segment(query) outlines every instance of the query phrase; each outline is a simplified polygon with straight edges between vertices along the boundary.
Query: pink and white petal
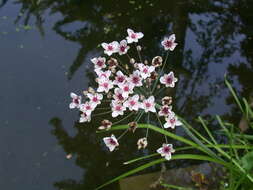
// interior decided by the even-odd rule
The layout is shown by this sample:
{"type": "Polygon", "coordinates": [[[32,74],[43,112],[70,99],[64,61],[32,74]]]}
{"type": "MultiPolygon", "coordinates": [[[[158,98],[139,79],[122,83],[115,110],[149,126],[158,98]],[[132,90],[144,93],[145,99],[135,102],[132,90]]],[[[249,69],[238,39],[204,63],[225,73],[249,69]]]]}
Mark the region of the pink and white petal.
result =
{"type": "Polygon", "coordinates": [[[177,120],[176,121],[175,125],[178,126],[179,126],[183,125],[181,121],[177,120]]]}
{"type": "Polygon", "coordinates": [[[150,108],[150,112],[151,112],[155,113],[156,111],[155,107],[154,106],[150,108]]]}
{"type": "Polygon", "coordinates": [[[173,34],[169,36],[168,40],[173,42],[177,39],[176,38],[175,34],[173,34]]]}
{"type": "Polygon", "coordinates": [[[173,43],[171,47],[169,48],[171,52],[172,51],[173,51],[178,44],[177,43],[173,43]]]}
{"type": "Polygon", "coordinates": [[[97,92],[103,92],[104,91],[104,87],[100,86],[99,86],[97,90],[97,92]]]}
{"type": "Polygon", "coordinates": [[[117,146],[111,145],[106,146],[109,148],[110,152],[112,152],[116,147],[117,146]]]}
{"type": "Polygon", "coordinates": [[[108,44],[106,43],[102,43],[101,45],[105,50],[107,48],[108,44]]]}
{"type": "Polygon", "coordinates": [[[166,82],[165,76],[162,76],[160,79],[160,83],[165,84],[166,82]]]}
{"type": "Polygon", "coordinates": [[[142,32],[138,32],[137,35],[138,40],[139,39],[143,38],[144,34],[142,32]]]}
{"type": "Polygon", "coordinates": [[[113,111],[112,114],[113,119],[114,118],[118,116],[120,114],[116,111],[113,111]]]}
{"type": "Polygon", "coordinates": [[[133,39],[129,37],[126,37],[128,44],[133,43],[133,39]]]}
{"type": "Polygon", "coordinates": [[[122,40],[121,42],[120,40],[120,44],[124,46],[127,46],[127,41],[126,40],[122,40]]]}
{"type": "Polygon", "coordinates": [[[100,100],[104,99],[103,98],[103,95],[101,94],[97,94],[97,98],[100,100]]]}
{"type": "Polygon", "coordinates": [[[148,102],[152,102],[152,104],[155,100],[154,96],[150,96],[148,99],[148,102]]]}
{"type": "Polygon", "coordinates": [[[162,147],[158,149],[157,148],[157,153],[162,154],[163,152],[163,148],[162,147]]]}
{"type": "Polygon", "coordinates": [[[70,94],[71,98],[76,99],[74,98],[78,98],[78,97],[75,93],[71,92],[70,94]]]}
{"type": "Polygon", "coordinates": [[[129,36],[133,33],[135,32],[131,29],[129,28],[128,27],[127,32],[129,36]]]}
{"type": "Polygon", "coordinates": [[[164,129],[165,127],[166,129],[171,127],[169,123],[167,121],[164,125],[164,129]]]}
{"type": "Polygon", "coordinates": [[[72,103],[69,104],[69,108],[72,109],[76,108],[76,104],[72,102],[72,103]]]}
{"type": "Polygon", "coordinates": [[[166,46],[166,42],[169,40],[166,36],[161,43],[163,46],[166,46]]]}
{"type": "Polygon", "coordinates": [[[119,45],[120,44],[116,41],[114,41],[111,43],[114,48],[117,48],[119,45]]]}
{"type": "Polygon", "coordinates": [[[103,52],[109,56],[110,56],[114,53],[112,51],[108,51],[106,50],[103,52]]]}
{"type": "Polygon", "coordinates": [[[88,93],[87,96],[89,99],[92,99],[94,95],[90,93],[88,93]]]}
{"type": "Polygon", "coordinates": [[[166,161],[167,160],[171,160],[171,154],[169,153],[168,152],[165,156],[166,161]]]}

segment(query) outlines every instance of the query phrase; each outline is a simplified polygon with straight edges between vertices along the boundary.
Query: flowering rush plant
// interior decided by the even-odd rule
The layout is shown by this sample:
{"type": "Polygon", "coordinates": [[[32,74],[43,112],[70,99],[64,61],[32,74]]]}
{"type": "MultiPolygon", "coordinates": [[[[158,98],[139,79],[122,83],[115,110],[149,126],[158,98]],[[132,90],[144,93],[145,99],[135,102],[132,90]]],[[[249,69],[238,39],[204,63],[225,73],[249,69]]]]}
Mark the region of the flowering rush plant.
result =
{"type": "MultiPolygon", "coordinates": [[[[90,122],[92,118],[99,114],[91,114],[96,109],[107,109],[101,108],[102,102],[110,102],[107,107],[110,111],[112,118],[123,117],[123,118],[113,123],[107,119],[102,120],[101,126],[98,126],[98,130],[110,130],[111,127],[124,121],[132,115],[136,118],[128,124],[129,128],[118,137],[113,134],[102,139],[110,151],[114,151],[120,145],[119,141],[128,131],[133,132],[138,128],[138,121],[144,116],[148,118],[146,122],[150,123],[150,114],[152,114],[158,119],[160,126],[165,129],[173,129],[181,124],[176,115],[172,110],[172,98],[168,96],[161,97],[161,92],[167,88],[174,88],[175,84],[178,80],[172,71],[166,73],[164,70],[169,52],[174,50],[177,45],[175,41],[175,34],[165,37],[161,43],[161,45],[166,52],[165,62],[161,56],[155,56],[150,62],[146,60],[143,61],[141,56],[142,48],[138,43],[145,35],[141,32],[136,32],[131,29],[127,29],[128,36],[119,42],[115,41],[108,43],[101,43],[105,56],[95,57],[90,60],[94,65],[94,71],[97,76],[96,80],[97,84],[97,89],[90,88],[83,93],[84,97],[77,95],[73,92],[70,94],[72,101],[69,106],[71,110],[75,108],[81,111],[79,123],[90,122]],[[138,59],[136,60],[130,56],[130,45],[137,51],[138,59]],[[125,55],[128,61],[124,64],[120,59],[125,55]]],[[[168,160],[171,160],[171,154],[175,152],[172,144],[168,144],[167,138],[165,138],[165,143],[156,151],[168,160]]],[[[137,142],[138,149],[145,148],[148,144],[148,129],[147,129],[145,137],[140,138],[137,142]]]]}

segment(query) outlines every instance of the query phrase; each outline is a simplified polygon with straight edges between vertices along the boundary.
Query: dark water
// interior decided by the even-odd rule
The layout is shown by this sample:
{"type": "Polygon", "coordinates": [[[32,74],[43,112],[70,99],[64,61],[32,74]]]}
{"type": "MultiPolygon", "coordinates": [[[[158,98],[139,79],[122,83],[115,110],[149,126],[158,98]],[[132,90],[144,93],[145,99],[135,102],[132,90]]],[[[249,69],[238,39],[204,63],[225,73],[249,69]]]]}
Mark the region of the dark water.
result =
{"type": "Polygon", "coordinates": [[[145,47],[144,51],[148,60],[157,55],[163,55],[159,44],[161,39],[167,34],[176,33],[179,45],[169,58],[170,69],[174,70],[179,79],[176,89],[173,93],[175,97],[174,108],[176,112],[190,121],[198,115],[221,114],[227,117],[239,118],[240,115],[223,83],[225,72],[240,94],[248,99],[253,89],[253,1],[249,0],[234,1],[230,0],[222,1],[204,0],[134,1],[106,0],[25,0],[13,1],[1,0],[0,5],[0,81],[1,87],[0,106],[0,189],[13,190],[23,190],[27,189],[38,190],[68,189],[74,190],[93,189],[105,181],[131,168],[121,165],[124,161],[153,151],[162,141],[162,137],[154,137],[154,147],[144,152],[136,150],[136,141],[139,135],[126,137],[117,152],[109,153],[101,141],[103,135],[95,134],[96,121],[92,122],[89,126],[77,124],[78,113],[68,110],[69,94],[72,90],[79,93],[94,82],[93,66],[89,60],[94,56],[101,54],[101,49],[97,48],[98,44],[124,38],[128,27],[144,32],[145,37],[141,42],[145,47]],[[72,159],[67,160],[66,155],[72,153],[72,159]]]}

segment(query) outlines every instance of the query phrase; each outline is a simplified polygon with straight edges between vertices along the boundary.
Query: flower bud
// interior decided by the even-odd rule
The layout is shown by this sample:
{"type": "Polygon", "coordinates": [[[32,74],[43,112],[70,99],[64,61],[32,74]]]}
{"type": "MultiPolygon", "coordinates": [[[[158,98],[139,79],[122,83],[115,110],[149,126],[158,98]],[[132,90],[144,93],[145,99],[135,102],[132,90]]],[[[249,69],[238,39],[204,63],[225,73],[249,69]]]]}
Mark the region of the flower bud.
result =
{"type": "Polygon", "coordinates": [[[137,128],[137,122],[132,122],[128,123],[129,128],[127,129],[130,131],[134,133],[137,128]]]}
{"type": "Polygon", "coordinates": [[[109,130],[111,128],[112,124],[113,123],[108,120],[104,120],[101,122],[101,126],[97,129],[102,130],[109,130]]]}
{"type": "Polygon", "coordinates": [[[94,94],[95,92],[95,90],[91,87],[89,87],[88,90],[88,92],[94,94]]]}
{"type": "Polygon", "coordinates": [[[107,93],[107,98],[109,99],[113,97],[112,93],[110,92],[107,93]]]}
{"type": "Polygon", "coordinates": [[[146,148],[147,144],[148,144],[147,139],[148,138],[142,138],[138,140],[137,143],[138,149],[144,148],[142,149],[146,148]]]}
{"type": "Polygon", "coordinates": [[[87,89],[86,91],[83,91],[84,96],[86,96],[88,93],[87,89]]]}
{"type": "Polygon", "coordinates": [[[137,51],[141,51],[142,49],[140,45],[139,45],[136,47],[137,51]]]}
{"type": "Polygon", "coordinates": [[[131,64],[134,64],[135,63],[135,59],[133,58],[131,58],[130,61],[131,64]]]}
{"type": "Polygon", "coordinates": [[[168,105],[172,104],[172,97],[166,96],[163,98],[162,99],[162,104],[164,105],[168,105]]]}
{"type": "Polygon", "coordinates": [[[161,56],[157,56],[152,59],[152,64],[153,66],[158,67],[162,65],[163,60],[161,56]]]}
{"type": "Polygon", "coordinates": [[[156,80],[158,76],[157,72],[153,71],[155,72],[152,72],[150,77],[152,80],[156,80]]]}
{"type": "Polygon", "coordinates": [[[115,68],[118,64],[118,63],[117,59],[113,58],[110,58],[107,62],[107,63],[109,67],[109,69],[111,69],[115,68]]]}

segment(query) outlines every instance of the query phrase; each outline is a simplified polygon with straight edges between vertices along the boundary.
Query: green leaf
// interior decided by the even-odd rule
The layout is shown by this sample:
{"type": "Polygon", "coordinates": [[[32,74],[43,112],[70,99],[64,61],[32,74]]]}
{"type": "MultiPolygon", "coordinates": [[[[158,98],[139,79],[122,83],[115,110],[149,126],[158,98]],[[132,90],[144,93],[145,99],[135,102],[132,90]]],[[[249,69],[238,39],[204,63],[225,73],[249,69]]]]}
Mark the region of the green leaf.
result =
{"type": "Polygon", "coordinates": [[[252,170],[253,168],[253,151],[252,151],[250,152],[249,152],[245,155],[243,156],[241,160],[242,160],[242,164],[244,169],[246,169],[247,172],[248,170],[248,172],[252,170]]]}
{"type": "Polygon", "coordinates": [[[178,190],[194,190],[192,188],[188,188],[174,185],[162,183],[160,184],[164,187],[175,189],[178,190]]]}
{"type": "MultiPolygon", "coordinates": [[[[95,189],[96,190],[100,189],[108,185],[121,179],[136,173],[152,166],[158,164],[162,162],[167,161],[166,159],[162,158],[155,160],[143,165],[138,167],[123,174],[119,176],[114,178],[111,180],[100,186],[95,189]]],[[[223,165],[227,167],[231,167],[230,166],[228,163],[212,158],[208,156],[201,155],[185,154],[180,154],[182,155],[178,155],[172,156],[171,160],[191,159],[195,160],[208,161],[217,163],[223,165]]]]}
{"type": "MultiPolygon", "coordinates": [[[[195,143],[192,141],[182,137],[174,134],[170,132],[155,126],[150,124],[138,124],[138,128],[148,128],[154,131],[158,132],[167,136],[174,139],[189,145],[193,146],[197,148],[199,148],[199,146],[195,143]]],[[[107,131],[119,130],[123,130],[129,128],[129,126],[127,125],[118,125],[113,127],[109,130],[107,131]]],[[[105,130],[104,132],[106,132],[105,130]]]]}
{"type": "Polygon", "coordinates": [[[162,162],[166,160],[163,158],[159,158],[161,159],[158,159],[143,165],[127,172],[119,176],[114,178],[111,180],[100,186],[95,189],[96,190],[100,189],[112,183],[117,181],[130,175],[134,174],[147,168],[162,162]]]}
{"type": "Polygon", "coordinates": [[[129,164],[142,160],[153,157],[159,155],[158,153],[153,153],[155,154],[151,154],[146,156],[139,157],[135,159],[133,159],[129,161],[122,163],[126,165],[129,164]]]}
{"type": "MultiPolygon", "coordinates": [[[[155,154],[152,154],[145,156],[140,157],[124,162],[125,165],[134,163],[138,161],[145,160],[145,159],[154,157],[160,154],[157,153],[153,153],[155,154]]],[[[215,147],[229,149],[230,147],[231,149],[231,145],[221,144],[218,144],[214,145],[205,145],[210,148],[214,148],[215,147]]],[[[239,145],[232,145],[232,146],[235,149],[253,149],[253,146],[239,145]]],[[[175,151],[177,152],[185,150],[194,149],[195,149],[195,147],[189,146],[187,146],[185,147],[176,148],[175,151]]]]}
{"type": "Polygon", "coordinates": [[[225,75],[225,83],[229,89],[235,100],[242,113],[245,114],[242,106],[236,93],[231,85],[227,79],[225,75]]]}

